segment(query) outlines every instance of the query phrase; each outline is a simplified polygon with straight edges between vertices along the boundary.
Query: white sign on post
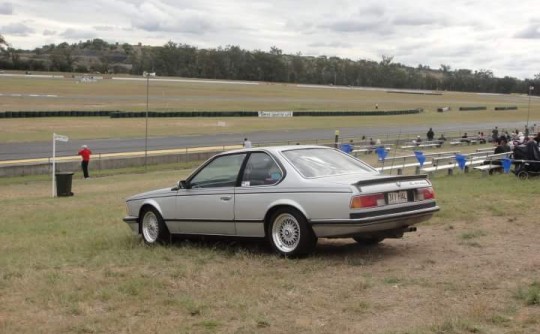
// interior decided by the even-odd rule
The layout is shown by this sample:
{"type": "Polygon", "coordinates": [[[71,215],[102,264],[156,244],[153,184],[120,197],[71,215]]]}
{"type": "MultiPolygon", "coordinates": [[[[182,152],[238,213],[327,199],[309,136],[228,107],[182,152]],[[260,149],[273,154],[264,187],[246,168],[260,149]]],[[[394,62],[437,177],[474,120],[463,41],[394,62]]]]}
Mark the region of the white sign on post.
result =
{"type": "Polygon", "coordinates": [[[53,134],[53,135],[55,139],[55,140],[64,142],[68,142],[69,138],[66,136],[55,134],[53,134]]]}
{"type": "Polygon", "coordinates": [[[56,155],[56,141],[67,142],[68,142],[69,138],[67,136],[59,135],[55,133],[53,133],[53,146],[52,167],[52,197],[56,197],[55,176],[55,169],[56,165],[55,161],[56,155]]]}

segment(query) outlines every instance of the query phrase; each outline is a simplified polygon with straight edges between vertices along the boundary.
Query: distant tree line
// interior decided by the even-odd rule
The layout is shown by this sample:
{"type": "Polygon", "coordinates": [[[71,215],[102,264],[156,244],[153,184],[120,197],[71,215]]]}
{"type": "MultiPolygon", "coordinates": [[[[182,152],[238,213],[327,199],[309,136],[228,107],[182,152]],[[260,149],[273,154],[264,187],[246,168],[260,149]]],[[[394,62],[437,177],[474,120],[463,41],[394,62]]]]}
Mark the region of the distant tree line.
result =
{"type": "Polygon", "coordinates": [[[405,89],[443,90],[495,93],[528,93],[530,84],[537,87],[532,94],[540,94],[540,72],[532,79],[521,80],[513,77],[496,78],[491,70],[474,71],[466,69],[452,70],[449,65],[441,65],[439,69],[432,69],[428,66],[420,65],[413,67],[394,62],[393,57],[383,55],[381,61],[363,60],[353,60],[336,57],[321,56],[317,57],[285,54],[278,47],[271,47],[268,52],[259,50],[251,51],[235,46],[219,47],[215,49],[201,49],[185,44],[170,42],[158,47],[124,44],[110,44],[100,38],[74,44],[63,43],[46,45],[30,51],[12,49],[7,43],[4,38],[0,38],[0,69],[6,69],[30,71],[51,71],[89,73],[127,73],[140,76],[144,72],[154,72],[159,76],[176,76],[196,78],[259,81],[307,84],[378,87],[405,89]]]}

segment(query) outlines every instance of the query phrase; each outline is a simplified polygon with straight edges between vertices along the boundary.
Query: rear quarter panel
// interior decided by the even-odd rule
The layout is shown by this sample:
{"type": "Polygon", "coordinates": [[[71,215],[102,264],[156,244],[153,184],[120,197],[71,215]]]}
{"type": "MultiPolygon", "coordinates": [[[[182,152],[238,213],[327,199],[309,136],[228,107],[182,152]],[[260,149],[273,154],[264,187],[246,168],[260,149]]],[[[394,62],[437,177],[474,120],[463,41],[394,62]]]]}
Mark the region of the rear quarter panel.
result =
{"type": "Polygon", "coordinates": [[[307,219],[329,219],[348,218],[350,213],[350,206],[351,190],[344,188],[314,188],[310,189],[302,188],[278,188],[248,187],[238,189],[235,195],[235,220],[245,220],[262,221],[269,210],[278,205],[285,205],[294,207],[304,214],[307,219]]]}

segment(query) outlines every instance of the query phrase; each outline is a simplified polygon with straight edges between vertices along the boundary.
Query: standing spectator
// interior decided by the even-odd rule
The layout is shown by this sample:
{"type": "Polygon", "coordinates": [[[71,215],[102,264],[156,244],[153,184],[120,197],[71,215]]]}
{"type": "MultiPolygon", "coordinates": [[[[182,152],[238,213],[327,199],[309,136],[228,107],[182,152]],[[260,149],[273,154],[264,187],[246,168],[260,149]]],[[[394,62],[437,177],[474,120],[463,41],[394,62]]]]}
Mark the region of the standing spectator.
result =
{"type": "Polygon", "coordinates": [[[492,131],[492,142],[497,142],[498,140],[498,135],[499,137],[498,131],[499,133],[497,125],[496,127],[495,125],[495,127],[492,131]]]}
{"type": "Polygon", "coordinates": [[[252,148],[252,144],[250,140],[247,139],[249,138],[244,138],[243,147],[246,148],[252,148]]]}
{"type": "Polygon", "coordinates": [[[92,152],[90,149],[88,149],[87,145],[82,145],[81,150],[79,150],[78,155],[80,155],[82,158],[81,166],[83,171],[84,177],[85,179],[89,178],[88,166],[92,152]]]}
{"type": "Polygon", "coordinates": [[[429,128],[428,132],[427,133],[427,137],[428,141],[433,141],[434,137],[434,133],[432,129],[433,128],[429,128]]]}
{"type": "Polygon", "coordinates": [[[370,138],[369,140],[369,144],[368,153],[372,153],[375,148],[375,144],[376,144],[375,140],[372,139],[374,138],[370,138]]]}

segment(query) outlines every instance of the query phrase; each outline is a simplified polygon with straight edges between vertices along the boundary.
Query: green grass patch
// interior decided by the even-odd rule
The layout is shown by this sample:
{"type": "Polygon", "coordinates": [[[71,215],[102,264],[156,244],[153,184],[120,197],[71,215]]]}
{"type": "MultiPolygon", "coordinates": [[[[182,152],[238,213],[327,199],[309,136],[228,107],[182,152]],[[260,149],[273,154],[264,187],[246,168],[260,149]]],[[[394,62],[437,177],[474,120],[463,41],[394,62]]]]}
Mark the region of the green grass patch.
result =
{"type": "Polygon", "coordinates": [[[477,230],[476,231],[466,232],[462,233],[460,236],[461,239],[465,240],[469,240],[477,238],[484,236],[488,235],[487,234],[485,231],[477,230]]]}
{"type": "Polygon", "coordinates": [[[522,287],[518,288],[517,293],[516,291],[515,297],[523,301],[528,305],[531,305],[540,306],[540,283],[539,281],[535,281],[532,283],[527,287],[522,287]]]}

